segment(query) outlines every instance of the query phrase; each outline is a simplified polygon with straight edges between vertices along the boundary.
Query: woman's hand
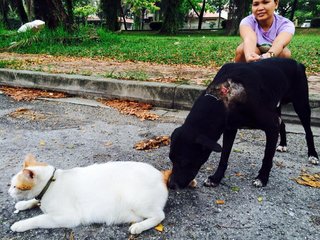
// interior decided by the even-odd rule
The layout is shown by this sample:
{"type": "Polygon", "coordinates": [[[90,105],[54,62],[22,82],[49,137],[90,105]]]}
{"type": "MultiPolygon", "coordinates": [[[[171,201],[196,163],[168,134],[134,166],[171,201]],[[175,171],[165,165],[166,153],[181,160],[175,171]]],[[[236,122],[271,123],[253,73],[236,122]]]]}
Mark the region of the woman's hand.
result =
{"type": "Polygon", "coordinates": [[[272,58],[270,57],[275,57],[274,53],[272,52],[268,52],[266,53],[265,53],[261,55],[261,59],[272,58]]]}
{"type": "Polygon", "coordinates": [[[246,62],[252,62],[259,61],[261,58],[262,57],[258,54],[254,52],[251,53],[245,56],[246,60],[246,62]]]}

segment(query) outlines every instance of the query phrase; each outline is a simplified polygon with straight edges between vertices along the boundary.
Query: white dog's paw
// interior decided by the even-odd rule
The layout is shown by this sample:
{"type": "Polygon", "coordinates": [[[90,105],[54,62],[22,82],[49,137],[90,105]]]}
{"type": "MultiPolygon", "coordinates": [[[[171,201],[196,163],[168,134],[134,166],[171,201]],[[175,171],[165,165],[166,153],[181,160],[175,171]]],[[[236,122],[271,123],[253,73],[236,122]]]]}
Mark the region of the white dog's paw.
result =
{"type": "Polygon", "coordinates": [[[28,201],[20,201],[15,204],[15,209],[19,211],[22,211],[28,209],[28,201]]]}
{"type": "Polygon", "coordinates": [[[310,156],[308,159],[310,163],[314,165],[318,165],[319,163],[319,159],[313,156],[310,156]]]}
{"type": "Polygon", "coordinates": [[[11,227],[11,230],[14,232],[23,232],[27,230],[29,230],[28,225],[26,224],[22,221],[17,221],[19,222],[15,222],[11,227]]]}
{"type": "Polygon", "coordinates": [[[288,147],[279,145],[276,149],[276,151],[283,152],[287,152],[287,148],[288,147]]]}
{"type": "Polygon", "coordinates": [[[139,234],[145,229],[143,229],[141,224],[139,223],[136,223],[132,224],[129,228],[129,232],[132,234],[139,234]]]}
{"type": "Polygon", "coordinates": [[[38,205],[39,201],[34,199],[26,201],[20,201],[15,204],[15,209],[19,211],[21,211],[29,209],[34,207],[38,205]]]}
{"type": "Polygon", "coordinates": [[[255,179],[252,184],[256,187],[263,187],[263,184],[260,179],[255,179]]]}

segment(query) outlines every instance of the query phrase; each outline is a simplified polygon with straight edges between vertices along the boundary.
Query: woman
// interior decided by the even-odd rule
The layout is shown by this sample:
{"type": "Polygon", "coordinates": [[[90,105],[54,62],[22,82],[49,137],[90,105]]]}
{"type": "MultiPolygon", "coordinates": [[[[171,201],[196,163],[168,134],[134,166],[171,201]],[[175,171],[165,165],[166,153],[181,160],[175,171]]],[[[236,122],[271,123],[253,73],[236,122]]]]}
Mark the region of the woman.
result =
{"type": "Polygon", "coordinates": [[[291,51],[286,47],[290,42],[294,34],[295,30],[294,24],[289,20],[274,13],[278,6],[280,0],[252,0],[252,15],[248,16],[241,21],[240,26],[240,35],[243,40],[243,42],[237,47],[236,52],[235,62],[251,62],[260,60],[261,58],[278,57],[291,58],[291,51]]]}

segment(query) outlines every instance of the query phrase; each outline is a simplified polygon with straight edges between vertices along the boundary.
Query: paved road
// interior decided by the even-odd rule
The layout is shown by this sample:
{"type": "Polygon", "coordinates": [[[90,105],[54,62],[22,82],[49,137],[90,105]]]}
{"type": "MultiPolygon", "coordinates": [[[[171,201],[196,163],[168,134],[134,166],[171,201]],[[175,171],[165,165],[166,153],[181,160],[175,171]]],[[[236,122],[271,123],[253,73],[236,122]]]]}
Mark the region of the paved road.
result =
{"type": "MultiPolygon", "coordinates": [[[[39,214],[39,209],[14,214],[14,202],[7,193],[10,178],[19,170],[24,156],[30,152],[34,153],[40,161],[45,161],[59,168],[69,168],[103,162],[124,160],[149,162],[159,169],[166,169],[170,167],[168,156],[169,147],[165,147],[145,152],[133,149],[133,145],[139,141],[154,136],[171,134],[172,130],[182,123],[185,112],[157,111],[165,115],[156,121],[141,121],[131,116],[122,116],[115,110],[105,107],[79,105],[66,102],[57,102],[41,100],[30,102],[16,102],[0,94],[0,152],[1,156],[0,175],[0,223],[0,239],[124,239],[129,239],[128,225],[112,226],[97,224],[67,229],[34,230],[23,233],[11,233],[10,228],[12,222],[39,214]],[[35,112],[34,119],[22,118],[13,118],[8,115],[19,108],[27,108],[35,112]]],[[[307,163],[304,135],[300,133],[301,129],[291,125],[288,137],[290,152],[283,154],[276,154],[269,185],[261,189],[254,188],[250,183],[259,170],[264,149],[264,137],[261,131],[243,130],[238,134],[231,157],[227,175],[220,186],[214,189],[206,188],[201,184],[217,165],[218,154],[214,153],[200,171],[197,177],[199,184],[197,188],[170,192],[169,200],[165,209],[166,217],[163,223],[165,228],[162,233],[152,229],[140,235],[136,239],[277,239],[320,239],[320,190],[299,185],[293,179],[303,170],[313,173],[320,172],[320,167],[312,166],[307,163]],[[224,205],[217,205],[215,200],[225,200],[224,205]]],[[[314,129],[316,147],[320,152],[320,129],[314,129]]]]}

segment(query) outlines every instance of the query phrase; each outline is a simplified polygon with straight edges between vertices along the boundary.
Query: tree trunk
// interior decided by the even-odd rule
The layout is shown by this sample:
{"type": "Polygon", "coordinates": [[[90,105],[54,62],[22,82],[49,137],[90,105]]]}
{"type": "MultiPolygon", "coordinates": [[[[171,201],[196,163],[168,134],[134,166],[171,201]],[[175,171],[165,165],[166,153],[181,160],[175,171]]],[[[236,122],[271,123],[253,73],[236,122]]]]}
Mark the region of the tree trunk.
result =
{"type": "Polygon", "coordinates": [[[9,27],[9,23],[8,16],[9,8],[8,1],[6,0],[0,0],[0,17],[2,17],[2,21],[5,27],[9,27]]]}
{"type": "Polygon", "coordinates": [[[203,19],[204,14],[205,10],[205,8],[206,0],[203,0],[202,6],[199,18],[198,26],[198,30],[201,30],[203,19]]]}
{"type": "Polygon", "coordinates": [[[164,19],[160,32],[162,34],[176,34],[178,31],[180,26],[179,17],[180,17],[179,10],[181,4],[181,0],[162,0],[161,3],[161,10],[163,11],[164,19]]]}
{"type": "Polygon", "coordinates": [[[60,26],[67,28],[67,18],[68,18],[61,0],[34,0],[34,8],[35,18],[43,20],[50,29],[54,29],[60,26]]]}
{"type": "Polygon", "coordinates": [[[122,16],[123,20],[123,22],[125,30],[127,30],[127,27],[126,20],[124,12],[121,1],[120,2],[121,6],[120,7],[120,15],[122,16]]]}
{"type": "Polygon", "coordinates": [[[73,1],[71,0],[66,0],[65,3],[66,1],[67,15],[67,23],[68,27],[66,28],[71,29],[72,25],[73,27],[74,21],[73,6],[73,1]]]}
{"type": "Polygon", "coordinates": [[[218,19],[218,23],[217,28],[220,28],[221,22],[221,14],[223,7],[222,9],[221,2],[219,2],[218,10],[219,14],[218,19]]]}
{"type": "Polygon", "coordinates": [[[239,29],[239,25],[241,21],[245,16],[246,15],[251,1],[249,0],[230,0],[229,7],[229,16],[230,18],[227,25],[227,34],[230,35],[234,35],[238,34],[239,29]]]}
{"type": "Polygon", "coordinates": [[[11,0],[11,3],[16,10],[17,8],[18,17],[19,15],[20,20],[23,24],[29,22],[28,16],[26,12],[24,7],[23,2],[22,0],[11,0]]]}
{"type": "Polygon", "coordinates": [[[119,11],[120,13],[121,1],[119,0],[101,0],[101,7],[106,19],[106,26],[107,30],[113,31],[117,31],[120,30],[120,26],[118,21],[119,11]]]}
{"type": "Polygon", "coordinates": [[[294,0],[292,7],[291,14],[290,13],[290,18],[288,18],[292,21],[293,21],[295,12],[297,7],[298,1],[299,0],[294,0]]]}
{"type": "Polygon", "coordinates": [[[34,0],[25,0],[26,10],[27,8],[27,14],[29,18],[29,20],[33,19],[34,17],[34,0]]]}

